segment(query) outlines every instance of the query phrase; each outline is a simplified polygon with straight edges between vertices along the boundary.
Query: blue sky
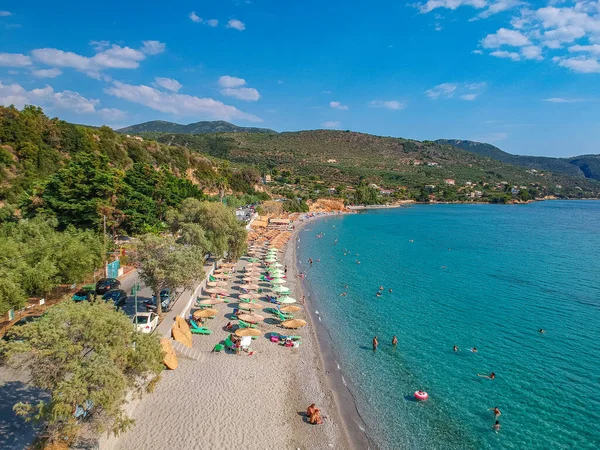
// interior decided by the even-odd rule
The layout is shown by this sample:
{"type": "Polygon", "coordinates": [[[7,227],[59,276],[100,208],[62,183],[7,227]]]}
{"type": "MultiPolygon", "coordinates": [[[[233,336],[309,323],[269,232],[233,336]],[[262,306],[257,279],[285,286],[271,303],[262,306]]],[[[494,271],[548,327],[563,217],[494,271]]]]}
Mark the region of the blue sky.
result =
{"type": "Polygon", "coordinates": [[[396,1],[224,0],[198,2],[102,2],[0,2],[0,104],[39,104],[47,113],[73,122],[117,127],[157,119],[186,123],[202,120],[227,120],[240,125],[268,127],[280,131],[325,128],[349,129],[368,133],[417,139],[458,138],[490,142],[511,153],[555,156],[600,153],[597,136],[600,122],[600,1],[436,0],[409,2],[396,1]]]}

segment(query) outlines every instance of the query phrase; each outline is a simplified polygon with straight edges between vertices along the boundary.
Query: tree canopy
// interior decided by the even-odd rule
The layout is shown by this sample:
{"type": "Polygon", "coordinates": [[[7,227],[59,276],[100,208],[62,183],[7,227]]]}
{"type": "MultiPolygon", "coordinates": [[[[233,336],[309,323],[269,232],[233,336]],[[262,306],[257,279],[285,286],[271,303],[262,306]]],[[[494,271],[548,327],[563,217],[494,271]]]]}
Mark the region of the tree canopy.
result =
{"type": "Polygon", "coordinates": [[[129,318],[103,302],[90,303],[86,302],[77,303],[66,301],[51,308],[39,319],[26,325],[11,329],[10,333],[17,338],[0,348],[2,355],[10,362],[28,367],[30,371],[32,384],[50,393],[50,400],[37,403],[19,403],[14,406],[15,413],[29,420],[39,420],[45,423],[46,437],[52,442],[69,442],[84,424],[97,433],[105,431],[116,433],[124,431],[133,424],[133,420],[127,417],[123,410],[128,392],[143,392],[150,389],[161,371],[163,357],[157,336],[136,332],[129,318]],[[74,410],[78,407],[89,414],[87,420],[82,423],[74,416],[74,410]]]}

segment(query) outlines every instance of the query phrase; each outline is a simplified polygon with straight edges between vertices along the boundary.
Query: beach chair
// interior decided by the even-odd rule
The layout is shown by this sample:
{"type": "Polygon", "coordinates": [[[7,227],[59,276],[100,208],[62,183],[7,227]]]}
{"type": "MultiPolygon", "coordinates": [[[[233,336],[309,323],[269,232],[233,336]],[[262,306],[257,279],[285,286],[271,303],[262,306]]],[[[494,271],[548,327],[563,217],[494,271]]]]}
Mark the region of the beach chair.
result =
{"type": "Polygon", "coordinates": [[[224,343],[225,347],[226,347],[231,350],[233,349],[233,345],[234,345],[232,341],[230,336],[229,336],[225,339],[224,343]]]}
{"type": "Polygon", "coordinates": [[[219,353],[224,349],[224,345],[219,343],[215,345],[212,351],[214,353],[219,353]]]}
{"type": "Polygon", "coordinates": [[[242,321],[244,320],[238,319],[240,328],[257,328],[257,326],[256,324],[252,324],[242,321]]]}
{"type": "Polygon", "coordinates": [[[204,327],[199,327],[196,323],[194,320],[190,321],[190,331],[195,334],[209,335],[212,334],[212,330],[210,330],[204,327]]]}
{"type": "Polygon", "coordinates": [[[275,310],[275,315],[282,321],[293,319],[294,316],[291,314],[285,314],[278,310],[275,310]]]}

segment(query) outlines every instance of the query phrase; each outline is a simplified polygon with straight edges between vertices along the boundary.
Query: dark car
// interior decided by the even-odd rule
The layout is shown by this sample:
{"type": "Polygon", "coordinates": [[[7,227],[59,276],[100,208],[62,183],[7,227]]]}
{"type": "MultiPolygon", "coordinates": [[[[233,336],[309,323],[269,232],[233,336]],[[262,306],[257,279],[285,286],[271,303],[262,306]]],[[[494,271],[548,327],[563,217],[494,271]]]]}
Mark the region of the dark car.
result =
{"type": "Polygon", "coordinates": [[[78,291],[72,296],[72,300],[76,302],[87,301],[92,301],[96,294],[96,290],[94,285],[85,285],[78,291]]]}
{"type": "Polygon", "coordinates": [[[127,294],[124,290],[118,289],[111,289],[104,294],[102,298],[105,302],[112,301],[117,309],[121,308],[125,306],[128,298],[127,294]]]}
{"type": "Polygon", "coordinates": [[[104,278],[99,280],[96,284],[96,294],[101,295],[105,294],[108,291],[114,289],[119,289],[121,285],[119,281],[115,278],[104,278]]]}
{"type": "Polygon", "coordinates": [[[12,326],[5,334],[2,338],[2,340],[6,341],[10,341],[16,339],[14,335],[12,335],[11,330],[15,328],[15,327],[19,327],[27,324],[39,319],[43,315],[34,315],[30,316],[27,316],[22,318],[13,324],[12,326]]]}
{"type": "MultiPolygon", "coordinates": [[[[173,302],[173,298],[171,289],[163,289],[160,293],[162,311],[165,312],[170,311],[173,302]]],[[[144,303],[148,311],[153,311],[153,312],[157,310],[155,296],[153,295],[151,300],[145,300],[144,303]]]]}

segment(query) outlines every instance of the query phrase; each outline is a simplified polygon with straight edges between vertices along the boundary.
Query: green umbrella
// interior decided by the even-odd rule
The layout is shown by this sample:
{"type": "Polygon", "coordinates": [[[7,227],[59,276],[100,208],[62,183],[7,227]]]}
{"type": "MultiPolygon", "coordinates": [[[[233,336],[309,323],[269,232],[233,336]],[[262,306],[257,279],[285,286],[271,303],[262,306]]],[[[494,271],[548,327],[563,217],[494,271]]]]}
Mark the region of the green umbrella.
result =
{"type": "Polygon", "coordinates": [[[272,291],[276,293],[287,293],[291,292],[289,288],[285,286],[284,286],[279,285],[272,288],[272,291]]]}
{"type": "Polygon", "coordinates": [[[270,275],[271,275],[274,277],[281,277],[286,274],[285,273],[285,272],[279,269],[272,269],[268,271],[270,275]]]}
{"type": "Polygon", "coordinates": [[[281,278],[275,278],[271,280],[270,279],[271,284],[276,285],[281,285],[286,283],[286,280],[281,278]]]}
{"type": "Polygon", "coordinates": [[[289,297],[285,296],[278,299],[277,301],[282,304],[287,304],[296,303],[296,299],[289,297]]]}

